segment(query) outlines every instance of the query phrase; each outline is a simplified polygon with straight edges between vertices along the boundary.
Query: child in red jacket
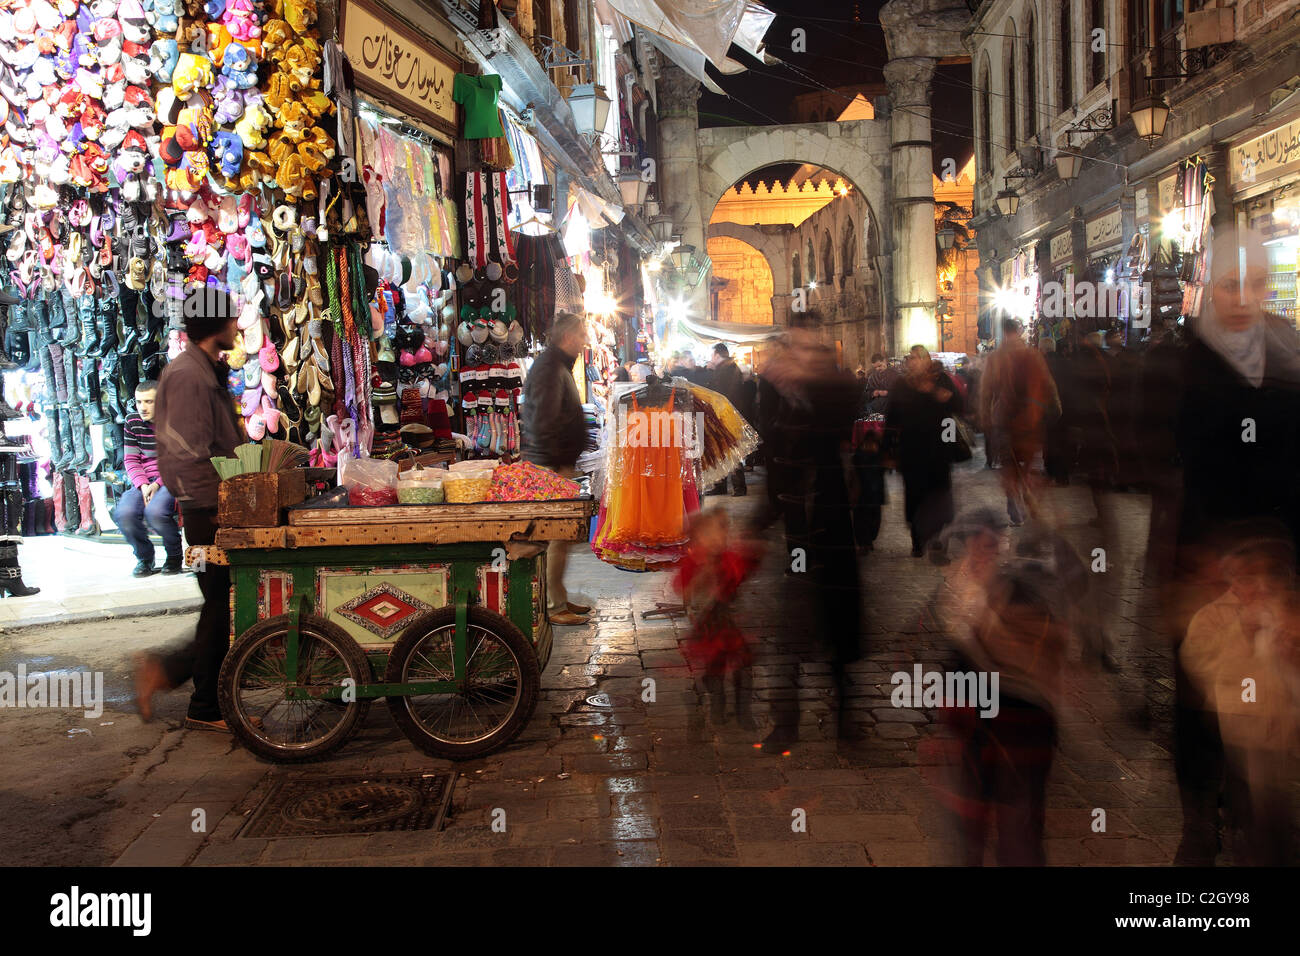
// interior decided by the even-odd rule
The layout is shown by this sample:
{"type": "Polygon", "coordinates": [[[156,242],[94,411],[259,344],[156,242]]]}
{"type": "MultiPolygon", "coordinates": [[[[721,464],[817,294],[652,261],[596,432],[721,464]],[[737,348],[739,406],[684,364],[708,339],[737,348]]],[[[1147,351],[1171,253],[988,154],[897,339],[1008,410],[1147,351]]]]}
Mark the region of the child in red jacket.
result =
{"type": "Polygon", "coordinates": [[[690,525],[690,541],[685,556],[678,567],[673,586],[683,595],[692,624],[685,651],[687,657],[704,670],[703,683],[711,698],[711,718],[716,725],[725,721],[724,679],[729,672],[733,677],[737,722],[747,730],[757,729],[751,713],[752,683],[752,654],[748,641],[733,619],[731,607],[740,586],[757,567],[759,554],[751,544],[730,542],[730,524],[726,511],[711,509],[694,515],[690,525]]]}

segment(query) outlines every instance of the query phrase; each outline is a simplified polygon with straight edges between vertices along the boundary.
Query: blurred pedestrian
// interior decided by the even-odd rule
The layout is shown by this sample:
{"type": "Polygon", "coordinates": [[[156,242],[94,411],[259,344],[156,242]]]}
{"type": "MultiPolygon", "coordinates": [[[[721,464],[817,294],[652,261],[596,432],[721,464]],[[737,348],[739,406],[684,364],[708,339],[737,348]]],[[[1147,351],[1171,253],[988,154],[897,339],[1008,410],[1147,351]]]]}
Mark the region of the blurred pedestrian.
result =
{"type": "Polygon", "coordinates": [[[891,390],[886,418],[886,459],[895,465],[903,477],[905,497],[904,511],[911,530],[912,556],[921,557],[929,541],[951,521],[954,513],[951,477],[955,443],[944,439],[963,409],[955,387],[945,374],[935,372],[928,350],[918,345],[911,349],[904,375],[891,390]]]}
{"type": "Polygon", "coordinates": [[[1038,509],[1032,474],[1033,463],[1042,451],[1048,424],[1060,416],[1061,407],[1055,384],[1041,352],[1025,346],[1020,323],[1014,319],[1005,319],[1002,325],[1003,341],[988,359],[980,395],[979,418],[986,433],[994,434],[1002,467],[1000,476],[1009,517],[1013,525],[1023,524],[1026,514],[1036,515],[1038,509]]]}
{"type": "MultiPolygon", "coordinates": [[[[235,347],[238,313],[228,295],[211,290],[186,300],[187,347],[165,367],[156,391],[155,427],[158,471],[162,481],[180,505],[186,542],[191,546],[213,545],[218,527],[218,490],[221,480],[211,461],[212,457],[233,457],[244,436],[227,392],[228,367],[221,356],[235,347]]],[[[194,681],[185,723],[189,728],[229,732],[218,705],[218,674],[230,643],[230,572],[227,566],[205,561],[195,573],[203,601],[192,641],[169,651],[142,655],[136,662],[136,692],[138,709],[145,720],[152,718],[152,694],[194,681]]]]}
{"type": "MultiPolygon", "coordinates": [[[[708,387],[724,396],[747,420],[743,409],[746,404],[747,393],[744,388],[740,369],[730,355],[728,347],[720,342],[715,344],[709,366],[712,373],[711,383],[708,387]]],[[[745,496],[747,491],[744,467],[742,462],[731,474],[714,485],[708,494],[722,494],[726,492],[730,480],[732,496],[745,496]]],[[[749,411],[752,417],[753,411],[752,406],[749,411]]]]}
{"type": "Polygon", "coordinates": [[[752,717],[752,653],[749,642],[734,619],[732,604],[740,587],[758,565],[759,550],[754,544],[731,539],[729,516],[722,509],[714,508],[694,514],[689,527],[690,540],[684,557],[677,568],[673,584],[686,603],[691,623],[684,653],[703,670],[703,681],[710,698],[712,722],[720,726],[726,718],[725,681],[728,674],[732,677],[735,709],[738,725],[747,730],[758,729],[752,717]]]}

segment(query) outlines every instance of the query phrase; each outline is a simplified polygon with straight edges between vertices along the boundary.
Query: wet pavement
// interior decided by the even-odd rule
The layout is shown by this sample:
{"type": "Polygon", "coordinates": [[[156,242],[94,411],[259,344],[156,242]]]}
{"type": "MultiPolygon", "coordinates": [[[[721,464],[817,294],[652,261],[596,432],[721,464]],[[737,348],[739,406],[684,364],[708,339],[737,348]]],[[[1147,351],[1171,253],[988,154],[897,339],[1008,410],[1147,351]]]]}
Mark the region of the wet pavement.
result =
{"type": "MultiPolygon", "coordinates": [[[[687,622],[644,618],[642,612],[671,599],[667,575],[623,573],[583,553],[570,563],[569,585],[597,607],[590,626],[559,629],[536,714],[522,735],[501,753],[455,765],[421,755],[396,728],[383,705],[375,705],[358,735],[327,761],[298,768],[273,767],[250,756],[225,736],[180,730],[187,693],[177,691],[160,700],[159,719],[146,726],[127,710],[131,651],[183,630],[189,616],[36,629],[0,639],[0,669],[40,655],[55,665],[105,669],[110,704],[98,721],[52,712],[22,712],[6,722],[0,756],[0,816],[33,821],[10,862],[191,865],[360,863],[496,865],[926,865],[958,862],[942,727],[933,710],[892,707],[890,674],[920,664],[938,667],[948,654],[942,638],[923,626],[920,612],[939,579],[937,568],[911,557],[901,513],[902,490],[891,476],[890,499],[877,549],[864,558],[866,656],[851,666],[847,706],[855,740],[836,740],[829,662],[808,629],[809,609],[792,600],[787,555],[772,550],[740,596],[735,615],[755,641],[755,732],[709,720],[707,700],[680,650],[687,622]],[[306,839],[237,839],[238,830],[276,781],[288,776],[453,769],[460,772],[445,829],[306,839]],[[768,730],[771,703],[795,698],[801,706],[800,741],[783,757],[755,749],[768,730]]],[[[1058,750],[1049,781],[1045,850],[1051,865],[1169,864],[1177,847],[1181,820],[1167,737],[1172,671],[1151,599],[1134,566],[1146,536],[1144,498],[1123,494],[1115,499],[1121,541],[1111,544],[1104,587],[1123,675],[1117,677],[1076,659],[1069,668],[1058,750]],[[1131,718],[1139,702],[1154,716],[1151,730],[1131,718]]],[[[1051,488],[1047,503],[1067,535],[1086,554],[1098,543],[1087,489],[1051,488]]],[[[976,457],[957,476],[958,508],[999,502],[995,476],[976,457]]],[[[708,498],[742,519],[763,494],[760,477],[745,498],[708,498]]]]}

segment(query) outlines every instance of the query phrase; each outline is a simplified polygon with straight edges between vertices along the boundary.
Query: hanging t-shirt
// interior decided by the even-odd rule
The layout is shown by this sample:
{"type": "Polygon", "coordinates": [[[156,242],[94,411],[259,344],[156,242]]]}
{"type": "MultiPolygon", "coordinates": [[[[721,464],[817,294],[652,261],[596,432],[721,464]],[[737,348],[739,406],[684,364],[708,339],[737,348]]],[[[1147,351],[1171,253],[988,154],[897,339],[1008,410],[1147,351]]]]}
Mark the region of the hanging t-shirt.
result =
{"type": "Polygon", "coordinates": [[[460,73],[456,73],[453,86],[453,100],[463,106],[466,114],[463,135],[464,139],[486,139],[504,136],[498,112],[498,96],[502,86],[501,76],[494,74],[476,76],[460,73]]]}

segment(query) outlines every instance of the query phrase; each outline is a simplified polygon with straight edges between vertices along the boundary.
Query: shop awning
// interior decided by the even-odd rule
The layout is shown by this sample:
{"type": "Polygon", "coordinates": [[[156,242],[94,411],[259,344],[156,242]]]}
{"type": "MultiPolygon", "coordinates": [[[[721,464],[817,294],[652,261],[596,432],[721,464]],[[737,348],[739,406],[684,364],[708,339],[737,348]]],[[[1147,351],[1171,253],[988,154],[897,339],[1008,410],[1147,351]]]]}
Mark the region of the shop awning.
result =
{"type": "Polygon", "coordinates": [[[677,46],[694,51],[725,72],[733,72],[723,64],[734,64],[735,69],[744,70],[743,66],[727,59],[728,48],[733,42],[759,59],[768,59],[762,51],[762,38],[775,16],[774,12],[750,0],[615,0],[605,0],[608,5],[639,26],[677,46]]]}
{"type": "Polygon", "coordinates": [[[682,317],[677,320],[681,331],[706,342],[721,341],[742,344],[760,342],[785,333],[787,328],[782,325],[768,325],[713,322],[682,317]]]}

